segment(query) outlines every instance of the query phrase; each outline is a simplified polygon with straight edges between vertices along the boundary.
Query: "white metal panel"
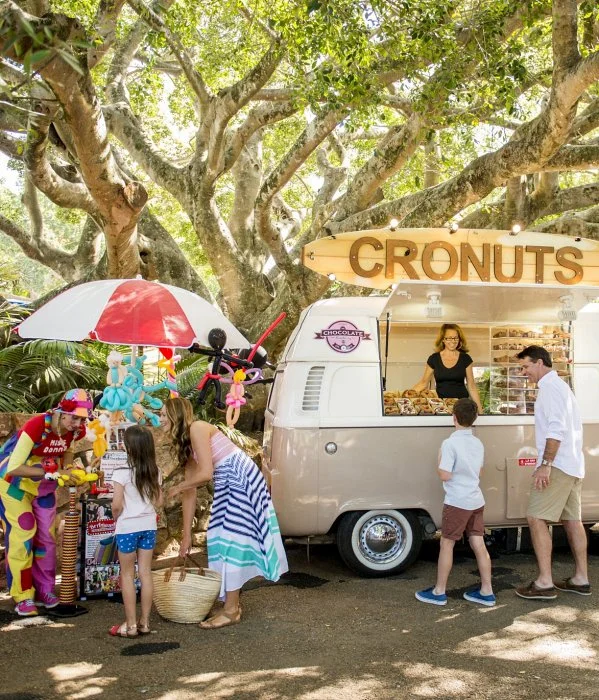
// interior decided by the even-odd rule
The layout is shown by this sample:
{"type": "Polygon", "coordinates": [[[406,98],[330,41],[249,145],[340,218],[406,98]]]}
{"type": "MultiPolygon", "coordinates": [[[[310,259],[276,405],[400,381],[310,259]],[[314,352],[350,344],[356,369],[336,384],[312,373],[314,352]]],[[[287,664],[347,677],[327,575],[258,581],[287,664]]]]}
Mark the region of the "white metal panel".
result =
{"type": "Polygon", "coordinates": [[[467,283],[454,283],[411,281],[401,283],[389,297],[381,315],[390,312],[394,321],[429,322],[510,324],[517,323],[537,324],[558,323],[558,313],[562,307],[560,296],[571,295],[573,309],[580,309],[599,296],[599,289],[594,287],[554,285],[467,283]],[[438,290],[444,316],[435,319],[427,317],[426,308],[429,300],[426,294],[438,290]]]}

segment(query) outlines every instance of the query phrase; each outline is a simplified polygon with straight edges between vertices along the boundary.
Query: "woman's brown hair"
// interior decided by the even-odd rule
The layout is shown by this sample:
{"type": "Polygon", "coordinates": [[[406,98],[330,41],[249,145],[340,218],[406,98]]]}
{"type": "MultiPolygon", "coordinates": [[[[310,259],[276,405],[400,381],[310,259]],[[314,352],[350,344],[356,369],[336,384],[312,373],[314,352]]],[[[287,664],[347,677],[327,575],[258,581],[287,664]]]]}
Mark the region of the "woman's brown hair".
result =
{"type": "Polygon", "coordinates": [[[193,409],[191,402],[185,398],[176,397],[166,400],[164,406],[170,425],[168,432],[171,444],[171,453],[176,462],[178,467],[184,468],[192,455],[192,450],[190,434],[190,427],[194,420],[193,409]]]}
{"type": "Polygon", "coordinates": [[[155,447],[153,437],[149,429],[135,425],[126,429],[124,436],[124,442],[127,454],[127,460],[133,472],[133,481],[142,498],[151,503],[157,503],[160,498],[160,472],[156,462],[155,447]]]}
{"type": "Polygon", "coordinates": [[[435,350],[439,352],[444,349],[444,336],[448,330],[452,330],[456,332],[459,337],[459,341],[456,349],[460,351],[467,352],[469,351],[464,333],[458,324],[444,323],[441,327],[437,338],[435,342],[435,350]]]}

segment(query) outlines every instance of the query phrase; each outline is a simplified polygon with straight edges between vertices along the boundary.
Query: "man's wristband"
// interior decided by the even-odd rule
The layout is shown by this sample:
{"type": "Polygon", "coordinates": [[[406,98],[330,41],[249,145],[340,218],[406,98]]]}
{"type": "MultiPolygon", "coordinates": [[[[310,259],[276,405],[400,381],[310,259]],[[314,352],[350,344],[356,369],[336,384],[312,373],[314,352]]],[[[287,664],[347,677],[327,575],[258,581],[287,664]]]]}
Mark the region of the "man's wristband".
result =
{"type": "Polygon", "coordinates": [[[544,458],[539,466],[539,468],[543,467],[547,467],[551,468],[553,466],[553,462],[549,460],[545,459],[544,458]]]}

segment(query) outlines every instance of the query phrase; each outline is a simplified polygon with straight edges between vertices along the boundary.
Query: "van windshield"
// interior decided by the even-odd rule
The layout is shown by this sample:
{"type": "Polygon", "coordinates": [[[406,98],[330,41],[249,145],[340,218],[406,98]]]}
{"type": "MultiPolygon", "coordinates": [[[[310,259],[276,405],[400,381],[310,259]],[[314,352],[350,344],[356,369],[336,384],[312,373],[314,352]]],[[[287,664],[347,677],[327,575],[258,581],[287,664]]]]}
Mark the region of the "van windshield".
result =
{"type": "Polygon", "coordinates": [[[485,415],[533,414],[537,387],[521,375],[517,354],[529,345],[540,345],[546,348],[552,357],[553,366],[560,376],[572,386],[572,330],[569,322],[552,325],[461,325],[457,327],[450,323],[446,329],[442,324],[421,323],[380,323],[380,346],[383,354],[388,347],[387,356],[381,356],[381,370],[384,388],[382,404],[384,415],[441,415],[451,413],[453,405],[458,398],[469,395],[466,367],[471,366],[474,383],[485,415]]]}

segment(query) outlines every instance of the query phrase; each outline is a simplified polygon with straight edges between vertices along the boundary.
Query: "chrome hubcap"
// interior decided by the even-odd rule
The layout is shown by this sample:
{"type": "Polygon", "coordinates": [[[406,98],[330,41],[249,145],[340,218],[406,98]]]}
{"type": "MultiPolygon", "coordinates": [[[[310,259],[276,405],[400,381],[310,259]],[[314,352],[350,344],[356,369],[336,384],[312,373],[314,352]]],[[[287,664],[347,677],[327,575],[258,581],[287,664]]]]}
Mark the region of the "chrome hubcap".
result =
{"type": "Polygon", "coordinates": [[[398,521],[385,514],[368,519],[361,528],[359,535],[360,552],[364,558],[374,563],[381,564],[389,563],[401,557],[406,547],[406,534],[404,529],[398,521]]]}

